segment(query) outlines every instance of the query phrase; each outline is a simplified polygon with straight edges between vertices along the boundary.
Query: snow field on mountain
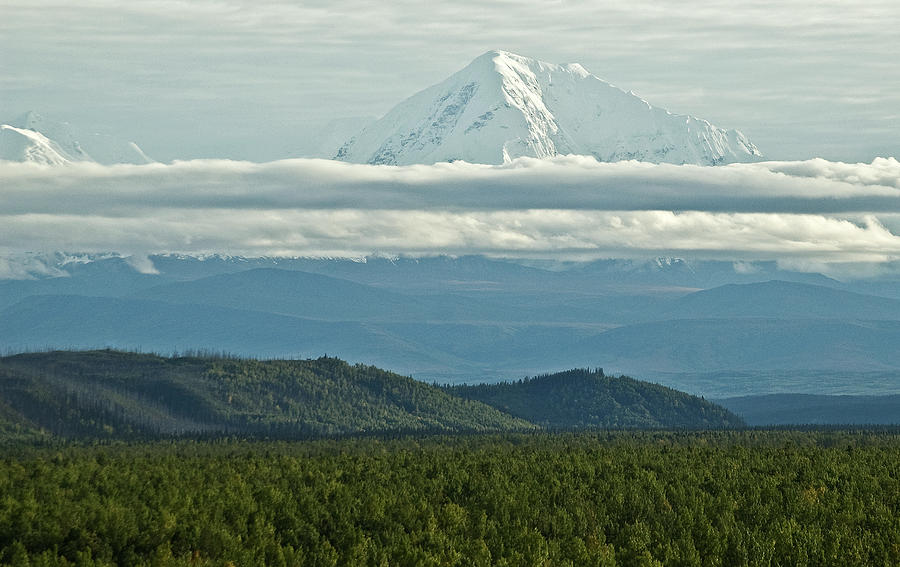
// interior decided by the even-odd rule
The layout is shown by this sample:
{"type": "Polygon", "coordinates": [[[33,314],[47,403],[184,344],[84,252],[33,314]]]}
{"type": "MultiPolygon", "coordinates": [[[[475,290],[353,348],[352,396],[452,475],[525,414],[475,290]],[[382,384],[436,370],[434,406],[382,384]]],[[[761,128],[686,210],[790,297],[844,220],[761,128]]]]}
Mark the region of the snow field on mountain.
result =
{"type": "Polygon", "coordinates": [[[671,113],[590,74],[579,64],[555,65],[503,51],[489,51],[441,83],[414,94],[346,143],[335,158],[356,163],[403,165],[461,160],[474,163],[499,164],[520,157],[546,158],[569,154],[590,155],[603,162],[635,160],[657,163],[713,165],[758,160],[763,154],[739,131],[722,129],[695,117],[671,113]]]}

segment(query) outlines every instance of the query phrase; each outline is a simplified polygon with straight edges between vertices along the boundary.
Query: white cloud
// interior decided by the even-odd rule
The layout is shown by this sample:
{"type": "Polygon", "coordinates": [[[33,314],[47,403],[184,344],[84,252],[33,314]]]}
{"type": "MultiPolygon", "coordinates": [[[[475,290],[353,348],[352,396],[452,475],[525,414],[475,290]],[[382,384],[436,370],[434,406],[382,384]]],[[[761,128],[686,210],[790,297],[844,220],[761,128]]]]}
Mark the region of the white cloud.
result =
{"type": "Polygon", "coordinates": [[[0,280],[15,279],[34,279],[37,277],[64,277],[68,275],[67,272],[51,265],[42,258],[23,254],[10,254],[6,255],[0,255],[0,280]]]}
{"type": "Polygon", "coordinates": [[[521,158],[500,167],[460,162],[399,167],[350,164],[326,160],[288,160],[263,164],[222,160],[207,160],[142,166],[75,164],[62,169],[23,164],[4,164],[0,171],[0,181],[6,188],[0,195],[0,210],[9,213],[99,213],[122,215],[147,208],[264,209],[375,209],[406,210],[429,209],[466,210],[553,209],[596,210],[698,210],[731,212],[810,213],[900,212],[900,163],[893,159],[880,159],[870,164],[844,164],[821,161],[736,164],[723,167],[679,166],[638,162],[601,163],[590,157],[567,156],[549,160],[521,158]]]}
{"type": "Polygon", "coordinates": [[[851,164],[840,162],[833,162],[822,159],[817,159],[795,162],[772,162],[767,167],[772,171],[800,177],[811,177],[828,180],[845,182],[856,185],[878,185],[900,189],[900,162],[895,158],[877,158],[870,164],[851,164]]]}
{"type": "Polygon", "coordinates": [[[872,219],[861,225],[846,220],[810,215],[648,211],[617,212],[605,211],[526,210],[482,212],[460,212],[361,210],[177,210],[159,211],[140,217],[102,217],[86,215],[32,215],[0,216],[4,241],[16,250],[49,251],[61,248],[94,251],[115,250],[132,255],[164,252],[291,256],[360,256],[373,252],[416,255],[474,253],[514,257],[560,258],[630,257],[644,255],[691,253],[695,257],[756,259],[807,258],[828,261],[884,262],[900,257],[900,239],[872,219]]]}
{"type": "Polygon", "coordinates": [[[751,274],[755,273],[759,271],[759,266],[751,262],[739,261],[734,261],[733,266],[734,272],[738,274],[751,274]]]}
{"type": "Polygon", "coordinates": [[[321,160],[293,160],[263,164],[217,160],[141,166],[81,164],[59,168],[0,163],[0,242],[7,251],[47,252],[56,250],[113,251],[133,255],[136,267],[152,271],[152,264],[141,261],[153,253],[359,256],[374,252],[415,255],[480,253],[489,255],[563,259],[678,254],[742,261],[764,259],[799,262],[887,262],[900,258],[900,237],[895,232],[900,211],[900,164],[895,160],[877,160],[870,164],[839,164],[821,160],[736,165],[716,168],[623,162],[611,165],[583,157],[572,156],[545,161],[524,158],[501,167],[459,163],[402,167],[353,165],[321,160]]]}

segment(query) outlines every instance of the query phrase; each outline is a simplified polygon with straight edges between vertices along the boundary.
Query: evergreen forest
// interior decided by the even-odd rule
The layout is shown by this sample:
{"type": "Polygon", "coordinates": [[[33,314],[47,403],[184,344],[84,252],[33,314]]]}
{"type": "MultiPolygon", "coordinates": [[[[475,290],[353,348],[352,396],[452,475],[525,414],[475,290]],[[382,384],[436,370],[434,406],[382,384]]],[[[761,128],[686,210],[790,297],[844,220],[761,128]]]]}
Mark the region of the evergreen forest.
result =
{"type": "Polygon", "coordinates": [[[455,387],[431,385],[382,370],[333,358],[264,361],[194,354],[171,357],[106,350],[23,354],[0,358],[0,565],[399,566],[804,566],[900,565],[900,428],[776,430],[747,429],[735,415],[705,400],[653,384],[586,368],[494,385],[455,387]]]}
{"type": "Polygon", "coordinates": [[[673,389],[623,376],[616,377],[606,376],[602,369],[576,369],[522,380],[515,382],[454,386],[448,391],[467,399],[478,400],[512,415],[549,429],[573,429],[589,427],[618,428],[699,428],[736,427],[743,425],[738,417],[721,407],[696,396],[690,396],[673,389]]]}
{"type": "Polygon", "coordinates": [[[0,565],[194,565],[415,566],[716,565],[851,566],[900,564],[900,437],[898,430],[863,431],[771,432],[749,430],[712,432],[629,432],[535,433],[326,440],[298,442],[186,441],[84,446],[18,447],[0,457],[0,565]]]}

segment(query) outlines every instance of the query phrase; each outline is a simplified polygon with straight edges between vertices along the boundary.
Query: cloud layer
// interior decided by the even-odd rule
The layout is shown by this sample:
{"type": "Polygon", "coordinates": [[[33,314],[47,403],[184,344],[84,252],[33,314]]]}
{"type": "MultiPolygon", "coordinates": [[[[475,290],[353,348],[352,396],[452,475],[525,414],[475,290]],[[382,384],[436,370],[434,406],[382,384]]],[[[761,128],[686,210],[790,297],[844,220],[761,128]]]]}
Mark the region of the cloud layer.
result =
{"type": "Polygon", "coordinates": [[[141,166],[81,164],[58,168],[0,162],[0,246],[5,252],[110,251],[141,255],[154,253],[359,256],[375,252],[416,255],[482,253],[496,256],[554,258],[632,257],[671,254],[738,260],[771,259],[796,262],[885,262],[900,258],[900,161],[880,158],[869,164],[846,164],[819,160],[734,165],[719,167],[656,165],[636,162],[598,163],[592,158],[569,156],[550,160],[520,159],[501,167],[461,163],[400,167],[355,165],[321,160],[291,160],[261,164],[221,160],[181,162],[141,166]]]}

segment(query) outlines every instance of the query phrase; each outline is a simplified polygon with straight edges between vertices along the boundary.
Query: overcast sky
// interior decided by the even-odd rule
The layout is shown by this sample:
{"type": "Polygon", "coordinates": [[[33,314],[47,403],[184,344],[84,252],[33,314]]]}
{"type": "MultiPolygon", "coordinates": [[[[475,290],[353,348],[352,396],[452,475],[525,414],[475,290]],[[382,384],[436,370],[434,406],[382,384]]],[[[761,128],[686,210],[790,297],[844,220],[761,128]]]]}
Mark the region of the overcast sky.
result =
{"type": "Polygon", "coordinates": [[[523,1],[428,3],[415,1],[333,0],[329,2],[192,0],[3,0],[0,4],[0,122],[30,110],[89,129],[136,141],[155,159],[222,157],[263,161],[301,153],[324,120],[354,116],[379,116],[408,95],[439,81],[489,49],[504,49],[551,62],[580,62],[592,73],[671,111],[696,115],[722,127],[741,129],[772,159],[802,159],[819,156],[832,160],[869,162],[876,156],[900,156],[900,4],[895,0],[672,1],[536,2],[523,1]]]}

